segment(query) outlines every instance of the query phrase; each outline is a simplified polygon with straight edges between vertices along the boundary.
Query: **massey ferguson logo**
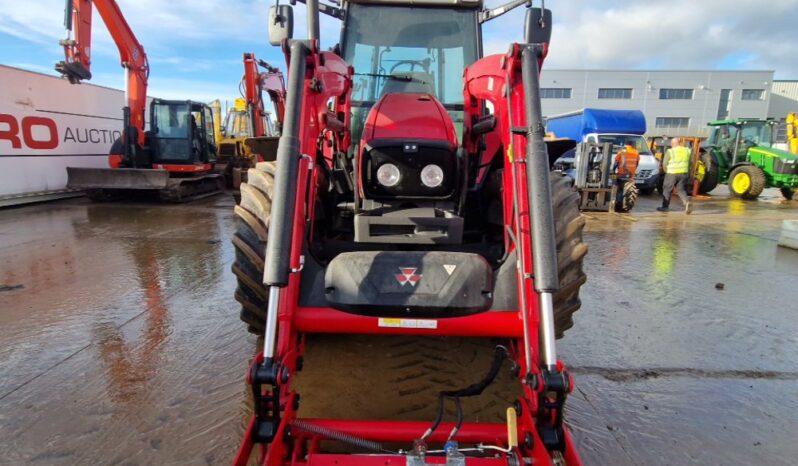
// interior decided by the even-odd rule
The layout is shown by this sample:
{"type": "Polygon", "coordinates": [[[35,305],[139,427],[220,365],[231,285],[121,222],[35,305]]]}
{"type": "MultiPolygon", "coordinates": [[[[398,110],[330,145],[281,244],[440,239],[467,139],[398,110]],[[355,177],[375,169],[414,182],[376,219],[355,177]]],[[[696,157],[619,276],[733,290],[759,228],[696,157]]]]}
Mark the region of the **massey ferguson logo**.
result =
{"type": "Polygon", "coordinates": [[[416,273],[417,268],[399,267],[400,273],[395,275],[396,280],[398,281],[401,286],[403,286],[408,283],[414,288],[423,275],[416,273]]]}

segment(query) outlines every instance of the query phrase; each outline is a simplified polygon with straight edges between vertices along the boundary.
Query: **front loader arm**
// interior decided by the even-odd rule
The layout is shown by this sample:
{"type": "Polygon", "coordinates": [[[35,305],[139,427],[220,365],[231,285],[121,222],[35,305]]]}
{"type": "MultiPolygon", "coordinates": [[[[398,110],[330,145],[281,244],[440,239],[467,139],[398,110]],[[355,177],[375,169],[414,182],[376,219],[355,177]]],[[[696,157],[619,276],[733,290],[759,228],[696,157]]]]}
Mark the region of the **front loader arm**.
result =
{"type": "Polygon", "coordinates": [[[91,33],[93,6],[96,8],[118,48],[120,55],[120,62],[126,73],[126,92],[125,129],[127,134],[135,134],[135,141],[139,147],[143,147],[145,142],[145,123],[144,119],[149,71],[148,61],[144,49],[136,37],[117,4],[114,0],[66,0],[65,23],[67,31],[67,38],[59,43],[64,47],[65,60],[56,64],[56,69],[74,84],[91,79],[91,33]]]}

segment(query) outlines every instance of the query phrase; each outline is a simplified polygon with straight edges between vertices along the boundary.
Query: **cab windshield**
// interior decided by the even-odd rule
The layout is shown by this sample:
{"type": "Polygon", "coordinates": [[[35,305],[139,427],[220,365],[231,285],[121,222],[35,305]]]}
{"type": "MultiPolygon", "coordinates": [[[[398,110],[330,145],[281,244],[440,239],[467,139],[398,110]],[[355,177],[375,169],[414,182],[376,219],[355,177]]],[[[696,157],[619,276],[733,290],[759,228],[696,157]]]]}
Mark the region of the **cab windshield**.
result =
{"type": "Polygon", "coordinates": [[[742,130],[741,138],[743,142],[759,146],[770,146],[772,138],[772,126],[766,122],[761,121],[759,122],[747,122],[743,125],[742,130]]]}
{"type": "Polygon", "coordinates": [[[773,127],[771,123],[764,121],[746,121],[741,123],[716,126],[713,128],[709,138],[709,143],[718,146],[731,146],[737,141],[737,133],[741,130],[740,139],[740,144],[763,146],[771,146],[773,137],[773,127]]]}
{"type": "Polygon", "coordinates": [[[187,103],[164,102],[164,103],[154,103],[152,115],[154,127],[157,135],[157,161],[188,161],[191,156],[189,137],[189,125],[196,125],[196,121],[187,103]]]}
{"type": "Polygon", "coordinates": [[[643,136],[635,135],[598,135],[599,143],[611,143],[613,146],[613,153],[617,153],[620,149],[626,145],[630,145],[637,150],[640,155],[652,155],[650,149],[643,136]]]}
{"type": "Polygon", "coordinates": [[[349,3],[342,49],[344,59],[354,67],[355,72],[352,96],[352,138],[359,139],[366,116],[371,106],[385,93],[428,93],[433,95],[448,109],[458,129],[462,126],[463,94],[462,80],[463,70],[478,58],[477,19],[475,10],[448,8],[364,5],[349,3]]]}
{"type": "Polygon", "coordinates": [[[229,110],[226,116],[223,128],[223,134],[227,137],[235,138],[238,137],[247,137],[253,134],[250,128],[250,121],[246,112],[237,110],[229,110]]]}

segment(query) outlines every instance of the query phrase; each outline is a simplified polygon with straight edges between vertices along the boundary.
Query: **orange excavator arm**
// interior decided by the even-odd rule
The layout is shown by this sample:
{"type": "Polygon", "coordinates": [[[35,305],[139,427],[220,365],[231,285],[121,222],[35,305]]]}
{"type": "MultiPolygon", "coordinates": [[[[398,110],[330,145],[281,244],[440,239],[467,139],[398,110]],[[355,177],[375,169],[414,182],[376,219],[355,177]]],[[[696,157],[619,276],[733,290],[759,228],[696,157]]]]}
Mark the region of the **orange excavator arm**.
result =
{"type": "Polygon", "coordinates": [[[124,119],[125,133],[133,136],[138,146],[143,148],[145,140],[145,113],[149,67],[145,51],[125,19],[115,0],[66,0],[65,25],[68,37],[60,42],[65,52],[65,60],[56,64],[56,70],[66,76],[72,84],[91,79],[91,31],[93,6],[97,10],[119,50],[121,66],[125,69],[126,77],[124,119]]]}
{"type": "Polygon", "coordinates": [[[275,108],[278,123],[282,126],[285,107],[286,92],[283,75],[278,69],[261,60],[256,59],[253,53],[245,53],[243,58],[245,72],[244,77],[245,89],[244,93],[253,121],[254,137],[265,136],[265,129],[263,121],[264,112],[261,92],[266,91],[275,108]],[[259,67],[263,68],[266,72],[261,72],[259,67]]]}

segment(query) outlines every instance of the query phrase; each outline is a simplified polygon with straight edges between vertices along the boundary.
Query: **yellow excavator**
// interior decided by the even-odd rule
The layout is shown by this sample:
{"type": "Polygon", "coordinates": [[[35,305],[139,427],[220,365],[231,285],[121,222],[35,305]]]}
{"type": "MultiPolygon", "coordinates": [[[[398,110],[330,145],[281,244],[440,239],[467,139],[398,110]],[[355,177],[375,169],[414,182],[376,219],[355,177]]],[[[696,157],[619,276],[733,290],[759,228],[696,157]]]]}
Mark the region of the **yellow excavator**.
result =
{"type": "MultiPolygon", "coordinates": [[[[216,123],[214,133],[218,149],[217,168],[224,174],[227,186],[233,188],[235,196],[238,200],[238,190],[241,183],[246,181],[247,170],[255,166],[257,162],[274,160],[285,104],[285,87],[283,75],[278,69],[261,60],[256,59],[253,53],[243,54],[244,73],[240,85],[241,98],[236,99],[233,106],[229,108],[222,124],[216,123]],[[265,90],[273,105],[276,115],[276,126],[273,121],[271,113],[266,110],[262,94],[265,90]]],[[[215,116],[215,122],[221,122],[222,103],[217,99],[209,104],[215,116]]]]}
{"type": "Polygon", "coordinates": [[[258,134],[259,128],[253,127],[250,113],[245,99],[238,97],[228,109],[226,115],[222,119],[222,105],[218,99],[209,103],[214,115],[214,135],[218,149],[217,162],[218,170],[224,174],[227,185],[237,190],[242,181],[241,176],[249,168],[254,166],[256,162],[269,155],[259,153],[264,150],[270,153],[267,146],[269,141],[276,140],[278,134],[269,112],[263,110],[260,117],[263,121],[262,134],[258,134]]]}

